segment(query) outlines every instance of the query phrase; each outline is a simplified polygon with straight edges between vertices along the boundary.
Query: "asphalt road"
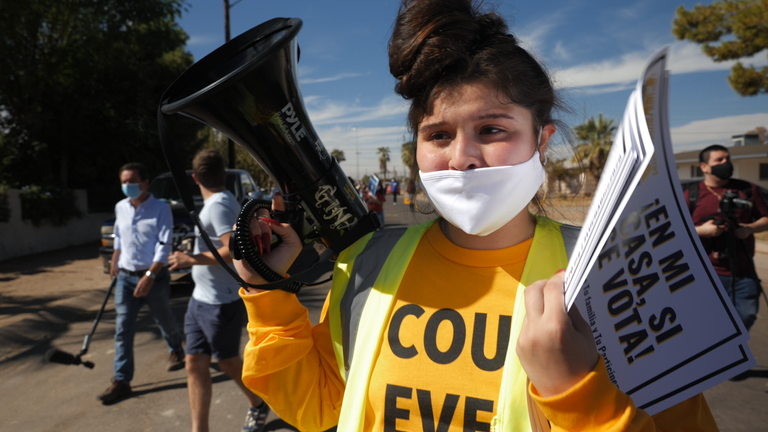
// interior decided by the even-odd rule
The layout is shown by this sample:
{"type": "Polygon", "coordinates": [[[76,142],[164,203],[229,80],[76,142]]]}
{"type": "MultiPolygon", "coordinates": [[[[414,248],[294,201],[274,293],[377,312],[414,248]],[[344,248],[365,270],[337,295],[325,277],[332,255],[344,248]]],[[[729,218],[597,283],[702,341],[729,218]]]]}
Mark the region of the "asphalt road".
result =
{"type": "MultiPolygon", "coordinates": [[[[0,431],[75,431],[79,432],[114,431],[165,431],[190,429],[185,370],[165,372],[166,347],[146,308],[141,311],[135,345],[137,363],[132,397],[110,406],[103,406],[95,397],[108,386],[113,370],[115,316],[111,301],[98,327],[86,358],[97,365],[93,370],[80,366],[68,366],[46,363],[43,356],[50,347],[77,354],[105,294],[108,280],[101,272],[95,252],[91,255],[88,249],[79,248],[70,253],[65,251],[20,259],[17,264],[6,262],[0,264],[0,431]],[[43,298],[28,290],[19,292],[18,282],[36,277],[42,267],[41,260],[45,261],[45,270],[64,282],[67,276],[88,279],[99,288],[67,291],[62,285],[60,295],[43,298]],[[31,270],[13,273],[14,266],[27,267],[31,270]]],[[[724,382],[704,393],[722,431],[745,431],[768,430],[768,307],[762,299],[760,315],[752,331],[750,345],[758,365],[745,380],[724,382]]],[[[211,414],[212,431],[240,430],[247,408],[246,400],[235,385],[213,364],[214,391],[211,414]]],[[[386,226],[412,225],[432,217],[410,212],[400,196],[396,206],[389,199],[385,206],[386,226]]],[[[305,288],[299,298],[310,310],[310,318],[316,323],[329,285],[305,288]]],[[[191,284],[182,280],[174,284],[171,305],[180,324],[192,289],[191,284]]],[[[768,254],[758,253],[756,260],[762,278],[768,281],[768,254]]],[[[293,430],[272,413],[266,431],[293,430]]],[[[322,267],[315,274],[318,280],[325,277],[331,269],[322,267]]],[[[243,346],[248,336],[243,328],[243,346]]]]}

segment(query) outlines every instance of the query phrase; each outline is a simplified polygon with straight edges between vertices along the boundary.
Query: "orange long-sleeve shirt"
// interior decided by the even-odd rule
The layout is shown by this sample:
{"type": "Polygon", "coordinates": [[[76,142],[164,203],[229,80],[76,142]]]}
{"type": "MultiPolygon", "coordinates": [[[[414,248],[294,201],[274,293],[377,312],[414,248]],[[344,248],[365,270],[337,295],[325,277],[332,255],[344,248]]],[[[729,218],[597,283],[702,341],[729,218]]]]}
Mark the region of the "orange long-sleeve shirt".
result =
{"type": "MultiPolygon", "coordinates": [[[[400,286],[380,348],[369,386],[364,431],[403,430],[440,430],[450,431],[487,430],[495,413],[515,296],[531,241],[502,250],[480,251],[463,249],[450,243],[435,224],[420,241],[400,286]]],[[[344,386],[333,351],[329,325],[325,309],[320,323],[312,328],[305,309],[294,296],[281,291],[243,296],[248,310],[250,341],[246,347],[243,379],[246,385],[266,400],[278,415],[301,430],[325,430],[337,424],[343,398],[344,386]]],[[[699,395],[653,417],[635,407],[631,400],[610,382],[601,360],[593,372],[565,393],[549,398],[541,398],[532,386],[528,391],[552,424],[553,430],[710,431],[718,430],[703,397],[699,395]]]]}

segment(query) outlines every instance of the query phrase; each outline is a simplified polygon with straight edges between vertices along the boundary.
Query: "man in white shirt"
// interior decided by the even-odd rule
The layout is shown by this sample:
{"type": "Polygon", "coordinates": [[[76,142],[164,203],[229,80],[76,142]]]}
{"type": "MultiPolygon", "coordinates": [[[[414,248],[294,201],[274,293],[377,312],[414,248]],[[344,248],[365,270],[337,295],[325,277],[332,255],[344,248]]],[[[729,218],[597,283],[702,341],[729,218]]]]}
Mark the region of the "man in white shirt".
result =
{"type": "MultiPolygon", "coordinates": [[[[263,400],[248,389],[241,381],[243,362],[240,352],[240,342],[245,314],[244,304],[240,298],[238,283],[216,260],[200,236],[198,228],[193,256],[177,251],[169,257],[170,269],[192,267],[192,275],[195,286],[185,317],[184,329],[186,336],[186,365],[193,432],[207,432],[209,427],[209,414],[212,396],[212,385],[210,367],[212,355],[218,359],[219,368],[233,380],[245,395],[250,404],[243,431],[248,432],[258,432],[264,427],[269,408],[263,400]]],[[[198,217],[220,256],[228,263],[232,262],[229,251],[230,233],[240,211],[240,205],[235,198],[225,187],[225,165],[221,154],[211,150],[203,150],[197,154],[193,161],[193,178],[200,188],[205,203],[198,217]]]]}
{"type": "Polygon", "coordinates": [[[133,346],[138,313],[142,305],[146,303],[161,331],[169,350],[168,371],[184,368],[184,352],[182,348],[182,336],[169,305],[170,293],[170,275],[165,266],[172,248],[172,215],[169,205],[156,199],[148,192],[149,180],[145,165],[138,163],[129,163],[120,168],[120,181],[126,198],[115,205],[114,246],[110,274],[117,279],[115,294],[116,319],[114,376],[111,385],[98,398],[105,404],[111,404],[131,393],[130,383],[134,373],[134,361],[133,346]]]}

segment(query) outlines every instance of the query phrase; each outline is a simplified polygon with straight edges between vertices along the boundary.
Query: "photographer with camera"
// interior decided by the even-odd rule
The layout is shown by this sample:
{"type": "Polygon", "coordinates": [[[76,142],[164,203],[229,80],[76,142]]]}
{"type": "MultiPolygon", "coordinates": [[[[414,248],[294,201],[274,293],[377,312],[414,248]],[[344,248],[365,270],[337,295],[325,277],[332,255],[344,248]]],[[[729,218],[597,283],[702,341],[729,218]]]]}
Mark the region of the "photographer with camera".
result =
{"type": "Polygon", "coordinates": [[[704,181],[694,184],[684,192],[698,234],[714,268],[748,331],[755,321],[758,308],[759,296],[762,289],[754,265],[755,240],[754,234],[768,229],[768,208],[756,185],[743,180],[732,179],[733,168],[727,148],[721,145],[711,145],[700,152],[699,158],[701,169],[705,177],[704,181]]]}

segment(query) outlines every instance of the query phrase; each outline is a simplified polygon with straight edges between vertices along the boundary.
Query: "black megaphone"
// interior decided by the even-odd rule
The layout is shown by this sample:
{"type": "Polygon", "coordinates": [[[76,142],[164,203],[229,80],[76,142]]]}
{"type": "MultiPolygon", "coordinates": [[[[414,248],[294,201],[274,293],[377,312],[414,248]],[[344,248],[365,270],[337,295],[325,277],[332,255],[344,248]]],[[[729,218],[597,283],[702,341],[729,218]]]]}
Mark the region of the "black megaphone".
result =
{"type": "MultiPolygon", "coordinates": [[[[285,201],[287,219],[307,244],[318,239],[329,247],[350,231],[352,227],[365,219],[368,233],[379,226],[377,217],[368,210],[336,160],[329,155],[309,120],[300,91],[296,65],[300,53],[296,37],[303,23],[299,18],[276,18],[256,26],[217,49],[190,67],[164,93],[160,106],[159,121],[163,124],[162,116],[177,113],[193,118],[219,130],[247,151],[261,166],[281,190],[285,201]]],[[[269,206],[263,202],[246,204],[241,215],[243,228],[238,224],[236,243],[250,251],[244,251],[249,263],[254,250],[245,231],[255,210],[269,206]]],[[[166,150],[166,158],[171,165],[171,158],[166,150]]]]}

